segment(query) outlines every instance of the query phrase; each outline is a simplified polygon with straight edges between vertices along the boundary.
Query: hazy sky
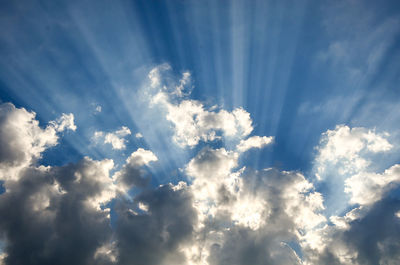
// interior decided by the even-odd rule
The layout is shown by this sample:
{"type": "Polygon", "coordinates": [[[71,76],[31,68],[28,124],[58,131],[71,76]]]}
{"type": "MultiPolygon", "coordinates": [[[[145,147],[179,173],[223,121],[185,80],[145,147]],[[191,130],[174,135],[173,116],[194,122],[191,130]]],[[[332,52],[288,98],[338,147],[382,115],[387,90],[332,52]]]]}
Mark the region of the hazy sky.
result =
{"type": "Polygon", "coordinates": [[[362,264],[397,265],[400,261],[400,1],[301,1],[157,0],[127,1],[98,0],[94,1],[1,1],[0,9],[0,264],[127,264],[153,265],[362,264]]]}

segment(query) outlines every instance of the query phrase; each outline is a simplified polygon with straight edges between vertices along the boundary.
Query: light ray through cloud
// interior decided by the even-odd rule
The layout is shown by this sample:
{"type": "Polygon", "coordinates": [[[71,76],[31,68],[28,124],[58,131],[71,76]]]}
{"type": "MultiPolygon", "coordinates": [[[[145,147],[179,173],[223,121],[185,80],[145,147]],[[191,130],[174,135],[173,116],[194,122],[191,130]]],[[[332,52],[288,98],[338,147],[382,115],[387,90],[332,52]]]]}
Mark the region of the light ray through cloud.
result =
{"type": "Polygon", "coordinates": [[[400,94],[398,88],[400,72],[400,5],[395,1],[378,2],[370,0],[309,1],[173,0],[26,1],[4,1],[0,5],[0,200],[0,265],[27,264],[163,265],[334,264],[398,264],[400,260],[400,159],[400,94]]]}

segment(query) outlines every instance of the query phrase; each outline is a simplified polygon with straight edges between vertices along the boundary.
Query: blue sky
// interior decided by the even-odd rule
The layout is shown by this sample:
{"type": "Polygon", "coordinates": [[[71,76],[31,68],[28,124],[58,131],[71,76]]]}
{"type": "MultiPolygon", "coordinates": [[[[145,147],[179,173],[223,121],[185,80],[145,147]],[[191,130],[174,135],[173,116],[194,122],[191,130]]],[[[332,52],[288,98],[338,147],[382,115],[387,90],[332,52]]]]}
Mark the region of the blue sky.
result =
{"type": "MultiPolygon", "coordinates": [[[[127,158],[139,148],[150,150],[159,159],[150,165],[144,162],[146,174],[151,177],[150,189],[172,182],[175,186],[180,181],[191,183],[198,173],[189,174],[189,163],[205,150],[234,150],[237,143],[246,138],[230,139],[224,135],[220,140],[208,141],[202,140],[194,146],[180,146],[174,139],[176,126],[166,116],[165,109],[152,106],[148,98],[149,76],[150,70],[169,66],[168,70],[160,70],[164,86],[173,87],[178,85],[184,73],[190,73],[190,82],[185,85],[185,99],[170,96],[170,103],[178,104],[184,99],[201,102],[206,110],[225,110],[230,113],[239,107],[250,114],[254,130],[247,136],[271,136],[275,140],[263,148],[252,149],[239,156],[236,170],[244,166],[251,171],[261,171],[266,168],[273,168],[281,172],[301,172],[312,185],[314,190],[323,196],[325,209],[321,210],[326,218],[335,215],[343,216],[358,205],[369,205],[371,211],[390,198],[398,200],[399,188],[394,183],[390,189],[382,186],[382,196],[372,203],[345,191],[346,180],[358,174],[367,174],[354,163],[366,161],[369,173],[379,174],[399,163],[400,129],[400,3],[396,1],[201,1],[118,1],[101,0],[95,1],[3,1],[0,5],[0,103],[11,102],[15,107],[34,111],[42,129],[65,113],[73,113],[76,130],[60,130],[58,144],[44,150],[35,160],[35,166],[42,165],[54,167],[77,163],[86,156],[96,160],[113,159],[115,166],[110,172],[118,172],[123,168],[127,158]],[[358,138],[366,146],[350,148],[347,153],[355,152],[352,157],[337,156],[347,161],[329,160],[321,154],[335,134],[327,135],[328,130],[339,133],[341,126],[348,126],[350,135],[358,138]],[[106,135],[120,130],[125,125],[131,132],[122,137],[125,147],[119,149],[106,142],[106,135]],[[387,147],[379,137],[385,138],[392,147],[387,147]],[[375,140],[379,142],[380,148],[371,147],[375,140]],[[316,173],[325,174],[320,181],[316,178],[316,173]],[[94,138],[95,132],[101,132],[99,138],[94,138]],[[138,132],[144,137],[135,137],[138,132]]],[[[141,189],[135,186],[130,192],[132,201],[141,189]]],[[[117,218],[117,210],[111,209],[112,218],[117,218]]],[[[3,192],[8,189],[3,176],[3,192]]],[[[298,248],[292,246],[298,255],[303,255],[298,248]]],[[[11,258],[4,264],[12,264],[11,258]]]]}

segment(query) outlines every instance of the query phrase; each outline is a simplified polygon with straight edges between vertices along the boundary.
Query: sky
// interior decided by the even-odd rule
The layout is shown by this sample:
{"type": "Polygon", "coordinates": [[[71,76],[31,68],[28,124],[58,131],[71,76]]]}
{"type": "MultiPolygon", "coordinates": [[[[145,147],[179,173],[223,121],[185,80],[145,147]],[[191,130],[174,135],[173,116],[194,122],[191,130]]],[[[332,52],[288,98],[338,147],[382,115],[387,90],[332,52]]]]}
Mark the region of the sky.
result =
{"type": "Polygon", "coordinates": [[[400,260],[400,1],[349,0],[327,1],[164,0],[0,1],[0,265],[23,264],[167,265],[350,264],[396,265],[400,260]]]}

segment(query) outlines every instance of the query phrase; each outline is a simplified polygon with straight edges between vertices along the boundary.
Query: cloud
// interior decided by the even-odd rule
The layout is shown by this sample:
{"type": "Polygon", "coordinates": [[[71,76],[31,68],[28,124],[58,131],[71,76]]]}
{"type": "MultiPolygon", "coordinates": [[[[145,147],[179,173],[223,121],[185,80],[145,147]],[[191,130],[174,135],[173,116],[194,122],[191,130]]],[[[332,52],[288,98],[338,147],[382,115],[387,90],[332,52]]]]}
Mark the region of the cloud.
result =
{"type": "Polygon", "coordinates": [[[51,121],[50,124],[50,125],[54,126],[54,127],[57,132],[61,132],[65,130],[65,129],[69,129],[73,131],[75,131],[77,127],[76,126],[74,123],[74,116],[72,113],[68,114],[64,114],[63,112],[62,116],[55,121],[51,121]]]}
{"type": "Polygon", "coordinates": [[[175,186],[168,184],[159,187],[153,190],[146,191],[136,197],[133,203],[123,202],[118,203],[117,208],[118,216],[116,233],[119,264],[152,264],[156,265],[181,264],[186,264],[186,262],[183,250],[184,245],[190,242],[192,238],[193,229],[196,222],[196,213],[192,206],[192,196],[186,185],[179,185],[175,186]],[[147,205],[148,211],[143,211],[138,208],[139,203],[147,205]]]}
{"type": "Polygon", "coordinates": [[[344,192],[350,194],[350,204],[357,204],[362,205],[374,203],[379,200],[389,191],[395,187],[400,182],[399,165],[394,165],[387,169],[382,174],[373,172],[373,155],[389,151],[394,147],[387,141],[388,133],[377,133],[373,130],[369,130],[365,128],[349,128],[348,126],[340,125],[333,130],[329,130],[323,134],[321,142],[318,148],[319,153],[316,158],[316,173],[319,179],[323,180],[329,177],[335,177],[337,182],[344,181],[344,192]]]}
{"type": "Polygon", "coordinates": [[[153,91],[150,95],[150,101],[153,106],[158,106],[165,110],[166,114],[165,118],[172,123],[174,132],[174,139],[176,143],[182,147],[194,147],[201,141],[207,142],[221,139],[222,136],[230,138],[236,137],[240,140],[249,135],[253,130],[252,121],[249,113],[242,108],[237,108],[232,111],[228,111],[223,109],[217,110],[213,108],[207,108],[199,101],[184,98],[185,94],[182,92],[187,84],[190,76],[188,73],[183,73],[182,77],[177,84],[168,85],[162,82],[163,72],[167,71],[171,68],[166,65],[162,65],[151,70],[149,75],[150,83],[150,90],[153,91]]]}
{"type": "Polygon", "coordinates": [[[45,129],[40,128],[34,112],[29,112],[22,108],[16,108],[10,103],[0,105],[0,133],[1,152],[8,152],[1,155],[1,167],[0,178],[4,181],[5,191],[0,197],[0,231],[6,242],[3,251],[2,257],[4,264],[81,264],[85,261],[90,264],[96,263],[92,256],[101,243],[108,240],[111,235],[111,230],[109,224],[109,211],[101,208],[115,196],[114,186],[108,172],[113,168],[113,160],[94,161],[89,158],[85,158],[77,163],[58,167],[36,165],[37,161],[45,150],[57,144],[58,138],[57,133],[66,129],[75,129],[72,114],[63,114],[59,119],[50,122],[45,129]]]}
{"type": "Polygon", "coordinates": [[[400,201],[393,199],[387,198],[378,202],[367,210],[359,208],[356,211],[362,211],[361,215],[353,217],[347,217],[342,221],[345,225],[326,226],[316,231],[314,236],[318,238],[319,243],[317,247],[308,250],[304,245],[304,252],[307,258],[309,264],[338,264],[347,265],[354,264],[358,265],[365,264],[396,264],[400,258],[399,253],[400,244],[398,242],[400,223],[395,220],[395,212],[400,209],[400,201]]]}
{"type": "Polygon", "coordinates": [[[364,205],[373,203],[380,200],[384,195],[386,193],[400,184],[400,165],[397,164],[387,169],[381,174],[369,172],[362,172],[352,176],[345,181],[345,192],[351,193],[351,198],[350,202],[356,204],[364,205]]]}
{"type": "Polygon", "coordinates": [[[57,133],[68,129],[75,130],[74,119],[73,114],[64,114],[55,121],[50,121],[46,128],[42,129],[39,125],[39,122],[35,119],[36,115],[34,112],[30,112],[23,108],[16,108],[12,103],[5,103],[0,105],[0,167],[0,180],[10,180],[18,178],[19,171],[28,166],[34,163],[41,157],[41,154],[46,148],[57,145],[58,137],[57,133]]]}
{"type": "MultiPolygon", "coordinates": [[[[209,162],[213,164],[207,178],[203,179],[203,174],[199,175],[199,179],[195,179],[191,187],[193,192],[194,203],[200,222],[195,231],[196,241],[191,244],[189,252],[194,264],[266,264],[301,264],[296,252],[285,243],[301,240],[300,231],[310,230],[326,220],[319,212],[323,207],[321,194],[315,192],[311,183],[306,180],[303,175],[293,172],[283,172],[273,169],[258,171],[247,171],[241,170],[217,174],[212,172],[224,172],[224,170],[216,171],[214,158],[210,157],[209,162]]],[[[206,161],[202,161],[203,166],[206,161]]]]}
{"type": "Polygon", "coordinates": [[[125,137],[131,134],[131,132],[129,128],[125,126],[122,126],[121,129],[117,130],[114,132],[105,133],[101,131],[96,131],[94,134],[93,139],[96,140],[102,139],[107,145],[107,143],[112,145],[112,149],[118,150],[122,150],[126,148],[126,144],[127,140],[123,137],[125,137]]]}
{"type": "Polygon", "coordinates": [[[136,132],[135,137],[139,139],[139,138],[143,138],[143,135],[141,133],[137,133],[136,132]]]}
{"type": "Polygon", "coordinates": [[[197,179],[205,179],[209,178],[222,177],[228,175],[235,166],[236,168],[237,164],[238,154],[234,152],[227,151],[223,148],[217,149],[205,148],[199,152],[196,157],[191,160],[186,167],[186,171],[188,175],[196,178],[197,179]]]}
{"type": "MultiPolygon", "coordinates": [[[[378,172],[374,158],[395,148],[388,140],[389,134],[361,127],[351,128],[343,124],[322,134],[314,164],[314,172],[320,176],[319,182],[297,171],[283,171],[275,168],[253,169],[242,165],[241,154],[252,148],[262,148],[272,143],[273,137],[250,135],[253,130],[251,115],[241,108],[231,111],[215,108],[206,108],[201,102],[184,98],[190,75],[186,73],[178,82],[169,76],[166,81],[161,72],[170,69],[167,64],[150,71],[150,86],[156,90],[152,101],[162,105],[166,119],[173,125],[173,138],[182,146],[191,146],[194,154],[182,168],[183,180],[173,183],[162,183],[155,187],[150,185],[151,176],[149,167],[159,159],[152,151],[140,147],[131,153],[119,168],[115,168],[112,159],[95,160],[89,157],[61,166],[44,166],[37,163],[43,152],[57,144],[59,131],[74,128],[73,116],[65,114],[42,129],[33,112],[7,104],[0,105],[0,166],[1,180],[5,181],[5,192],[0,195],[0,239],[5,242],[1,256],[4,264],[119,264],[169,265],[174,264],[198,265],[245,264],[396,264],[400,247],[398,240],[400,203],[391,192],[400,180],[399,165],[395,164],[378,172]],[[336,215],[326,214],[325,189],[318,189],[318,184],[330,179],[342,183],[342,192],[349,195],[345,210],[336,215]],[[234,139],[231,148],[207,143],[220,138],[222,143],[234,139]]],[[[131,133],[126,126],[115,132],[97,132],[97,138],[114,146],[125,146],[125,136],[131,133]]]]}
{"type": "Polygon", "coordinates": [[[95,264],[94,254],[100,245],[110,239],[111,231],[109,224],[109,212],[101,209],[101,205],[105,204],[108,200],[114,197],[113,186],[108,173],[113,164],[111,160],[95,161],[85,158],[76,164],[71,164],[61,167],[29,167],[20,172],[18,180],[10,182],[5,192],[0,196],[0,229],[6,238],[6,253],[5,264],[84,264],[95,264]]]}
{"type": "Polygon", "coordinates": [[[387,141],[388,133],[377,133],[373,130],[369,130],[365,128],[351,128],[341,125],[323,134],[321,144],[318,149],[319,153],[316,159],[317,169],[321,174],[323,182],[328,177],[336,177],[335,182],[343,182],[343,191],[349,194],[346,210],[342,216],[330,216],[331,224],[326,224],[320,228],[314,229],[305,234],[301,243],[307,264],[395,264],[399,257],[397,253],[400,246],[394,238],[398,235],[390,231],[398,231],[398,222],[394,221],[396,217],[396,213],[400,207],[400,202],[389,195],[390,191],[399,186],[399,164],[394,164],[380,174],[372,170],[377,168],[374,158],[379,153],[387,152],[394,147],[387,141]]]}
{"type": "Polygon", "coordinates": [[[91,110],[94,115],[96,115],[102,112],[102,106],[97,103],[93,102],[89,105],[91,106],[91,110]]]}
{"type": "MultiPolygon", "coordinates": [[[[108,159],[96,161],[86,157],[76,163],[71,163],[61,167],[36,165],[36,159],[40,157],[45,150],[57,144],[58,139],[56,132],[71,126],[68,122],[70,116],[64,116],[48,125],[45,129],[40,128],[33,112],[29,112],[24,109],[15,108],[12,104],[3,104],[0,109],[1,127],[2,132],[8,132],[0,134],[0,143],[11,152],[1,160],[2,165],[1,178],[5,183],[5,192],[0,195],[0,234],[5,243],[1,256],[4,264],[111,264],[116,262],[117,253],[114,249],[113,231],[110,224],[110,209],[107,203],[118,197],[117,188],[110,173],[114,166],[113,160],[108,159]],[[8,177],[6,173],[17,166],[19,170],[14,172],[13,178],[8,177]],[[14,157],[9,156],[14,153],[19,154],[14,157]]],[[[131,167],[139,168],[157,159],[151,152],[143,149],[139,149],[127,159],[127,163],[124,169],[131,167]]],[[[143,196],[142,201],[150,205],[149,210],[158,208],[151,203],[151,196],[143,196]]],[[[124,176],[126,180],[130,176],[124,176]]]]}
{"type": "Polygon", "coordinates": [[[244,152],[252,148],[262,148],[267,145],[272,143],[273,141],[273,137],[269,137],[263,136],[264,137],[256,136],[252,136],[245,140],[241,140],[239,144],[237,146],[237,150],[240,152],[244,152]]]}
{"type": "Polygon", "coordinates": [[[126,162],[120,171],[116,172],[113,178],[116,182],[119,188],[122,192],[126,192],[134,186],[139,187],[145,187],[151,179],[145,177],[145,171],[141,168],[148,165],[152,162],[159,160],[152,152],[148,150],[144,150],[143,148],[139,148],[139,149],[132,153],[126,160],[126,162]]]}
{"type": "Polygon", "coordinates": [[[148,75],[148,78],[152,87],[157,87],[161,85],[162,79],[162,72],[165,71],[171,70],[171,66],[169,64],[165,63],[151,69],[148,75]]]}
{"type": "Polygon", "coordinates": [[[323,134],[318,149],[318,154],[315,160],[316,174],[319,179],[324,179],[332,168],[341,175],[354,173],[366,170],[371,163],[372,162],[366,158],[369,153],[387,152],[393,148],[386,138],[390,135],[386,133],[377,134],[374,130],[370,130],[361,127],[351,128],[345,125],[339,125],[333,130],[329,130],[323,134]]]}
{"type": "Polygon", "coordinates": [[[295,172],[282,172],[275,169],[266,169],[261,171],[247,170],[243,168],[237,168],[239,153],[228,151],[223,148],[215,149],[208,147],[203,149],[187,164],[186,172],[192,179],[191,188],[194,200],[193,205],[197,212],[199,222],[194,231],[195,239],[185,250],[190,264],[266,264],[301,264],[301,260],[293,249],[286,243],[300,241],[304,232],[312,229],[325,222],[325,217],[319,213],[323,208],[323,199],[321,194],[314,191],[312,183],[308,182],[302,174],[295,172]]]}

